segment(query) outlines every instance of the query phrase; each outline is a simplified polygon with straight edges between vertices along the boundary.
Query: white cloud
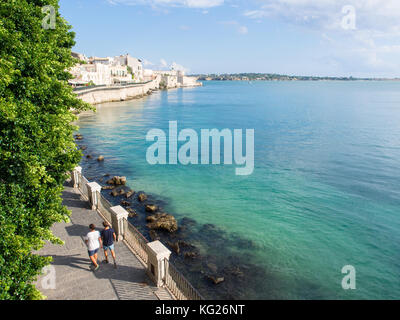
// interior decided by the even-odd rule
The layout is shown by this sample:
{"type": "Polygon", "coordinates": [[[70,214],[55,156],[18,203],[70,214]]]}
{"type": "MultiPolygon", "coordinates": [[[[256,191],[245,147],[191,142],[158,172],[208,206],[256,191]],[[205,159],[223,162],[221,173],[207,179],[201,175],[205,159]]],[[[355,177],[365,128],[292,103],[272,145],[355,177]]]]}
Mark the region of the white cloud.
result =
{"type": "Polygon", "coordinates": [[[150,66],[155,64],[145,59],[143,59],[142,62],[144,66],[150,66]]]}
{"type": "Polygon", "coordinates": [[[340,28],[343,17],[342,9],[346,6],[352,6],[355,8],[357,17],[357,28],[364,28],[388,31],[398,27],[400,18],[400,0],[261,0],[262,5],[258,9],[252,10],[245,10],[244,16],[254,19],[259,19],[265,17],[279,17],[290,23],[321,27],[328,29],[340,28]]]}
{"type": "Polygon", "coordinates": [[[175,6],[193,8],[209,8],[219,6],[224,4],[224,0],[106,0],[111,4],[115,5],[119,4],[132,5],[139,5],[160,6],[175,6]]]}
{"type": "Polygon", "coordinates": [[[173,62],[170,67],[171,69],[179,71],[184,71],[182,72],[188,73],[190,70],[181,65],[176,63],[177,62],[173,62]]]}
{"type": "Polygon", "coordinates": [[[248,33],[248,28],[245,26],[239,24],[239,22],[235,21],[223,21],[219,23],[228,26],[234,27],[239,34],[244,35],[248,33]]]}
{"type": "Polygon", "coordinates": [[[165,68],[165,67],[169,66],[168,65],[165,59],[160,59],[160,65],[165,68]]]}
{"type": "Polygon", "coordinates": [[[243,35],[248,33],[248,28],[245,26],[240,26],[238,29],[238,31],[240,34],[244,34],[243,35]]]}
{"type": "Polygon", "coordinates": [[[343,66],[348,70],[353,69],[377,71],[390,70],[400,72],[400,61],[393,55],[399,53],[400,43],[400,0],[260,0],[261,4],[258,8],[244,11],[244,16],[256,20],[267,18],[274,18],[289,24],[300,26],[320,34],[322,42],[326,44],[330,53],[330,59],[343,66]],[[349,13],[342,10],[346,6],[352,6],[355,10],[355,29],[345,29],[342,24],[343,18],[349,13]]]}

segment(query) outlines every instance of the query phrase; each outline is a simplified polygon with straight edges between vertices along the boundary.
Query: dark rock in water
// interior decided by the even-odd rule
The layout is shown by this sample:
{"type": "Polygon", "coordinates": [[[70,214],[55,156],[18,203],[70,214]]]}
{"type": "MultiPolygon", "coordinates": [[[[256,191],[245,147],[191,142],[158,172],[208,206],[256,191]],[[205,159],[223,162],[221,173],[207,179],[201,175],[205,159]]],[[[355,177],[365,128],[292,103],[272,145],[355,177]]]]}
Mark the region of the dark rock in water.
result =
{"type": "Polygon", "coordinates": [[[191,248],[195,248],[194,246],[188,243],[183,240],[179,240],[178,242],[181,247],[191,248]]]}
{"type": "Polygon", "coordinates": [[[122,188],[114,188],[110,194],[115,197],[120,196],[125,194],[127,192],[122,188]]]}
{"type": "Polygon", "coordinates": [[[157,221],[158,217],[157,219],[156,215],[152,215],[154,216],[150,216],[146,217],[146,221],[151,223],[157,221]]]}
{"type": "Polygon", "coordinates": [[[195,220],[187,217],[185,217],[181,219],[181,225],[187,226],[188,227],[192,227],[196,225],[198,223],[195,220]]]}
{"type": "Polygon", "coordinates": [[[158,214],[148,217],[148,222],[151,222],[146,226],[150,229],[154,229],[165,230],[171,233],[176,232],[178,229],[178,225],[176,220],[174,216],[164,213],[160,214],[158,214]]]}
{"type": "Polygon", "coordinates": [[[224,277],[214,276],[208,276],[209,279],[216,285],[221,283],[225,281],[224,277]]]}
{"type": "Polygon", "coordinates": [[[129,218],[132,218],[137,216],[137,212],[133,209],[128,207],[129,208],[126,208],[127,211],[129,215],[129,218]]]}
{"type": "Polygon", "coordinates": [[[126,198],[128,199],[132,196],[134,195],[135,191],[131,190],[126,193],[126,198]]]}
{"type": "Polygon", "coordinates": [[[177,254],[179,255],[180,251],[180,249],[179,242],[169,242],[167,243],[170,248],[177,254]]]}
{"type": "Polygon", "coordinates": [[[147,213],[148,212],[153,213],[157,211],[158,209],[159,208],[155,205],[151,204],[147,205],[146,205],[145,209],[147,213]]]}
{"type": "Polygon", "coordinates": [[[127,181],[126,177],[122,176],[123,177],[115,176],[111,179],[109,179],[106,183],[110,185],[120,186],[121,185],[125,185],[127,181]]]}
{"type": "Polygon", "coordinates": [[[87,155],[86,158],[88,159],[92,159],[92,156],[91,155],[87,155]]]}
{"type": "Polygon", "coordinates": [[[194,259],[198,257],[198,253],[193,251],[189,252],[185,252],[184,257],[187,259],[194,259]]]}
{"type": "Polygon", "coordinates": [[[87,149],[87,146],[82,145],[81,147],[80,145],[80,149],[84,151],[87,149]]]}
{"type": "Polygon", "coordinates": [[[155,241],[160,240],[160,238],[156,231],[154,230],[150,230],[149,232],[150,238],[153,240],[151,241],[155,241]]]}
{"type": "Polygon", "coordinates": [[[102,186],[102,190],[110,190],[114,189],[114,186],[102,186]]]}
{"type": "Polygon", "coordinates": [[[103,177],[109,177],[111,175],[107,173],[103,175],[105,176],[103,177]]]}
{"type": "Polygon", "coordinates": [[[130,202],[126,201],[122,200],[124,201],[121,201],[121,206],[125,207],[129,207],[131,205],[130,202]]]}
{"type": "Polygon", "coordinates": [[[97,159],[97,161],[101,162],[104,161],[105,157],[104,159],[104,156],[100,155],[97,159]]]}
{"type": "Polygon", "coordinates": [[[207,265],[206,265],[209,270],[213,273],[215,273],[213,274],[217,273],[218,269],[217,265],[213,263],[207,263],[207,265]]]}
{"type": "Polygon", "coordinates": [[[81,134],[76,134],[75,137],[76,140],[83,140],[83,135],[81,134]]]}
{"type": "Polygon", "coordinates": [[[139,201],[142,202],[146,200],[147,200],[147,195],[144,193],[139,193],[138,198],[139,201]]]}
{"type": "Polygon", "coordinates": [[[217,232],[219,231],[217,226],[216,226],[213,224],[205,224],[202,226],[202,230],[207,231],[217,231],[217,232]]]}
{"type": "Polygon", "coordinates": [[[224,268],[224,270],[223,271],[237,277],[242,277],[244,276],[244,272],[242,272],[240,268],[237,266],[231,266],[224,268]]]}

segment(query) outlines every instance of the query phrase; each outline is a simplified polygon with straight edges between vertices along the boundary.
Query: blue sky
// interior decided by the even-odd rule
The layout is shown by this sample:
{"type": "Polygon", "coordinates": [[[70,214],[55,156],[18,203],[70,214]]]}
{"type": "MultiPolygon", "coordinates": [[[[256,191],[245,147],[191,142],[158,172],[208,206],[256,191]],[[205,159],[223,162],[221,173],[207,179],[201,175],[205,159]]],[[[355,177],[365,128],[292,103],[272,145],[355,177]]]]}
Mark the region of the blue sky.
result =
{"type": "Polygon", "coordinates": [[[145,61],[145,68],[156,69],[174,64],[192,73],[220,73],[261,72],[302,75],[400,77],[400,0],[171,0],[60,0],[60,12],[73,26],[77,35],[75,51],[91,56],[110,56],[128,53],[145,61]]]}

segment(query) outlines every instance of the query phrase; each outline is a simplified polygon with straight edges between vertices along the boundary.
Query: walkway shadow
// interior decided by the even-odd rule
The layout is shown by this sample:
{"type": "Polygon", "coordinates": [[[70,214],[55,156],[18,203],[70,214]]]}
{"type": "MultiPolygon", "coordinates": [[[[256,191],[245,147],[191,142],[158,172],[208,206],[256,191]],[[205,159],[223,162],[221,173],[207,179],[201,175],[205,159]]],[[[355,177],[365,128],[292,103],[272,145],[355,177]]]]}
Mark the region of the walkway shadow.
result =
{"type": "Polygon", "coordinates": [[[50,264],[54,265],[69,266],[74,268],[86,270],[90,273],[89,267],[91,263],[88,259],[79,258],[76,256],[81,256],[78,254],[74,255],[70,255],[68,256],[60,255],[46,255],[43,257],[52,257],[53,259],[52,263],[50,264]]]}
{"type": "MultiPolygon", "coordinates": [[[[69,236],[78,236],[82,238],[86,236],[90,230],[88,224],[87,226],[76,224],[72,224],[74,225],[66,226],[65,228],[69,236]]],[[[98,230],[99,232],[101,231],[99,230],[98,230]]]]}
{"type": "MultiPolygon", "coordinates": [[[[94,272],[89,269],[91,263],[88,256],[86,259],[79,256],[81,255],[78,254],[74,255],[47,255],[46,257],[52,256],[53,260],[52,264],[55,265],[69,266],[73,268],[82,269],[86,270],[89,272],[93,272],[97,279],[108,279],[121,280],[133,282],[143,283],[147,276],[144,269],[140,269],[132,266],[118,265],[116,269],[112,263],[106,264],[100,260],[102,254],[99,255],[99,262],[100,268],[94,272]]],[[[118,256],[117,258],[117,264],[118,262],[118,256]]]]}
{"type": "MultiPolygon", "coordinates": [[[[100,267],[97,271],[93,271],[90,269],[91,263],[89,258],[83,258],[78,254],[76,255],[70,255],[66,256],[62,255],[46,255],[52,257],[53,259],[52,265],[68,266],[72,268],[81,269],[87,271],[88,274],[93,273],[97,279],[106,279],[110,280],[114,290],[119,299],[130,299],[134,298],[145,299],[154,299],[155,297],[153,293],[153,286],[147,276],[144,269],[140,269],[132,266],[119,265],[115,269],[113,263],[107,264],[100,262],[102,254],[99,254],[99,263],[100,267]]],[[[118,256],[117,258],[117,264],[118,262],[118,256]]],[[[94,284],[93,287],[97,287],[94,284]]]]}
{"type": "Polygon", "coordinates": [[[85,201],[81,199],[81,195],[79,194],[67,191],[65,191],[62,193],[63,205],[70,207],[73,207],[78,208],[87,209],[91,210],[91,207],[88,201],[85,201]]]}
{"type": "Polygon", "coordinates": [[[69,178],[64,182],[63,186],[66,187],[73,187],[73,180],[70,178],[69,178]]]}

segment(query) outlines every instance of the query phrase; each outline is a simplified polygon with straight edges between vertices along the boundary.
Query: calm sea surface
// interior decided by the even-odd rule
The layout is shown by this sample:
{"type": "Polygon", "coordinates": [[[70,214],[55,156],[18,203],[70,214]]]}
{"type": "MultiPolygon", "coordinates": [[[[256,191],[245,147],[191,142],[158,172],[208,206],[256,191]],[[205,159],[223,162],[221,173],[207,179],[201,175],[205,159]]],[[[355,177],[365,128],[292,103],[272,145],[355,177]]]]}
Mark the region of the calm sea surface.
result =
{"type": "MultiPolygon", "coordinates": [[[[127,176],[131,189],[143,190],[162,202],[164,210],[176,216],[179,221],[190,221],[185,237],[200,250],[201,266],[178,257],[176,264],[206,297],[258,299],[400,299],[400,82],[205,82],[203,87],[159,92],[140,100],[98,105],[96,114],[82,116],[78,122],[88,154],[105,156],[106,161],[100,165],[94,160],[81,160],[85,175],[97,180],[105,173],[127,176]],[[146,150],[152,143],[145,140],[147,132],[154,128],[163,129],[167,134],[169,121],[178,121],[178,129],[191,128],[200,133],[200,129],[255,129],[255,170],[251,176],[235,176],[235,165],[149,165],[146,160],[146,150]],[[341,284],[344,275],[341,271],[346,264],[356,268],[356,290],[343,290],[341,284]],[[207,278],[208,268],[225,276],[226,281],[215,287],[207,278]]],[[[139,217],[137,223],[144,230],[144,222],[139,217]]]]}

